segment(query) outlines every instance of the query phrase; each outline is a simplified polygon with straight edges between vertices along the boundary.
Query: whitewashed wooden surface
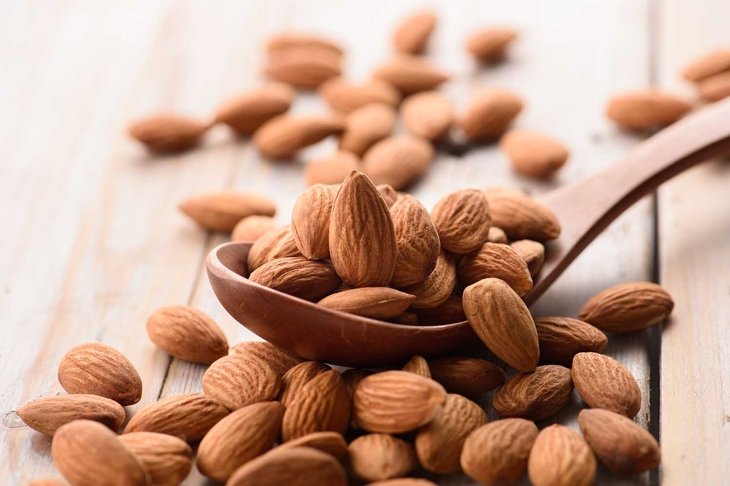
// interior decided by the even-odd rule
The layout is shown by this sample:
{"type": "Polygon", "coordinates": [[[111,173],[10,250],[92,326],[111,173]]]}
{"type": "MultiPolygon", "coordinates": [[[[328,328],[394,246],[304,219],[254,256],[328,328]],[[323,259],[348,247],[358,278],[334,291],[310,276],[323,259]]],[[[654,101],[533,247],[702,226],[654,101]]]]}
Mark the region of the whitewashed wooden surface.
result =
{"type": "MultiPolygon", "coordinates": [[[[394,22],[419,5],[437,6],[441,21],[428,56],[455,75],[446,91],[460,107],[481,86],[510,87],[525,96],[528,106],[517,125],[547,132],[567,142],[574,152],[568,166],[552,184],[536,184],[513,176],[496,147],[485,147],[460,158],[442,154],[428,176],[412,191],[429,206],[448,191],[464,187],[511,184],[539,193],[578,179],[621,158],[640,138],[617,132],[601,115],[606,98],[617,91],[652,84],[686,90],[675,74],[679,66],[707,48],[730,44],[726,23],[730,4],[707,0],[479,1],[422,2],[410,1],[182,1],[160,0],[35,2],[5,0],[0,17],[0,146],[4,148],[0,171],[0,277],[0,326],[0,416],[32,399],[61,392],[54,373],[60,358],[70,346],[95,339],[121,349],[139,369],[145,385],[142,405],[163,396],[199,389],[200,367],[170,359],[147,340],[143,327],[147,316],[160,305],[189,302],[216,317],[233,342],[254,337],[223,312],[211,291],[201,265],[207,251],[226,238],[201,232],[176,212],[177,201],[199,192],[228,188],[259,191],[279,201],[279,219],[285,223],[296,196],[304,187],[301,164],[313,155],[333,149],[332,141],[311,148],[295,165],[264,163],[245,141],[232,141],[222,129],[213,134],[203,149],[174,157],[149,157],[122,134],[128,120],[152,111],[170,109],[207,117],[221,100],[259,83],[260,47],[267,35],[285,28],[312,30],[340,39],[347,47],[347,74],[361,79],[390,54],[389,36],[394,22]],[[509,63],[493,69],[477,69],[462,51],[465,34],[481,25],[512,24],[523,32],[509,63]]],[[[629,367],[639,381],[645,400],[638,420],[661,435],[664,459],[660,474],[622,480],[600,471],[600,484],[722,484],[730,474],[730,361],[730,199],[730,164],[718,161],[696,169],[663,188],[657,201],[643,200],[599,238],[533,309],[537,315],[574,315],[584,300],[599,289],[627,280],[658,278],[676,297],[676,312],[667,327],[611,340],[608,351],[629,367]]],[[[33,479],[56,475],[49,457],[49,440],[19,425],[10,413],[0,427],[0,483],[23,486],[33,479]]],[[[298,100],[295,111],[325,110],[320,100],[305,95],[298,100]]],[[[558,419],[573,426],[579,398],[558,419]]],[[[204,479],[194,474],[185,484],[200,485],[204,479]]],[[[461,478],[449,478],[449,484],[470,484],[461,478]]]]}

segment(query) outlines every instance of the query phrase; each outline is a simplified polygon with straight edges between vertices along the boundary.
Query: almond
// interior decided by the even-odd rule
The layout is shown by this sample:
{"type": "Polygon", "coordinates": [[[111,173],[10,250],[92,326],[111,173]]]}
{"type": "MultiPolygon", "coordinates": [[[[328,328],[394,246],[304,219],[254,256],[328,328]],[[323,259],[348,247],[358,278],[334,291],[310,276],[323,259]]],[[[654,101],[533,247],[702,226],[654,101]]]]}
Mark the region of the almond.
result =
{"type": "Polygon", "coordinates": [[[290,406],[306,384],[318,375],[330,370],[330,366],[314,361],[305,361],[294,366],[285,373],[282,378],[282,383],[279,395],[279,401],[286,407],[290,406]]]}
{"type": "Polygon", "coordinates": [[[287,352],[277,347],[270,343],[261,341],[240,342],[231,348],[230,354],[235,355],[240,355],[261,360],[267,364],[275,371],[278,376],[282,376],[291,368],[302,361],[302,359],[287,352]]]}
{"type": "Polygon", "coordinates": [[[291,226],[295,242],[302,255],[311,260],[329,259],[329,228],[331,212],[338,190],[337,186],[319,184],[310,187],[303,192],[297,200],[292,211],[292,221],[291,226]]]}
{"type": "Polygon", "coordinates": [[[626,92],[615,96],[610,99],[606,107],[606,116],[622,128],[632,130],[641,131],[664,127],[673,123],[688,113],[692,108],[691,104],[678,96],[655,89],[645,89],[626,92]]]}
{"type": "Polygon", "coordinates": [[[241,466],[227,482],[225,486],[278,486],[285,485],[310,486],[346,486],[347,482],[345,473],[340,463],[331,455],[309,447],[293,447],[289,448],[277,448],[241,466]]]}
{"type": "Polygon", "coordinates": [[[436,307],[428,309],[415,309],[420,325],[440,325],[466,321],[466,317],[463,308],[462,297],[459,295],[450,295],[443,303],[436,307]]]}
{"type": "Polygon", "coordinates": [[[340,139],[339,148],[357,155],[361,156],[372,146],[392,133],[396,123],[396,113],[393,107],[379,103],[364,106],[353,111],[346,118],[345,130],[340,139]]]}
{"type": "Polygon", "coordinates": [[[714,102],[724,98],[730,95],[730,70],[704,79],[698,83],[697,88],[699,94],[702,99],[709,102],[714,102]]]}
{"type": "Polygon", "coordinates": [[[150,339],[155,345],[175,358],[202,364],[210,364],[219,358],[228,354],[228,343],[225,335],[213,319],[201,311],[188,306],[176,305],[163,307],[155,311],[147,320],[147,332],[150,339]]]}
{"type": "Polygon", "coordinates": [[[273,400],[277,397],[281,384],[279,376],[273,368],[260,359],[242,354],[231,354],[216,361],[207,369],[202,379],[202,387],[205,394],[210,397],[215,399],[228,409],[232,411],[257,402],[273,400]]]}
{"type": "Polygon", "coordinates": [[[424,282],[404,288],[403,291],[416,296],[416,300],[412,303],[412,307],[416,309],[427,309],[436,308],[440,306],[449,299],[456,284],[456,270],[453,257],[442,251],[439,255],[437,259],[436,265],[424,282]]]}
{"type": "Polygon", "coordinates": [[[320,88],[319,93],[333,110],[342,113],[350,113],[367,105],[375,103],[381,103],[395,108],[400,100],[400,93],[390,84],[382,80],[374,79],[361,83],[354,82],[341,78],[334,78],[323,84],[320,88]]]}
{"type": "Polygon", "coordinates": [[[263,70],[265,76],[276,81],[286,83],[298,88],[307,89],[315,89],[327,80],[342,75],[341,55],[333,53],[328,50],[317,47],[291,47],[272,52],[263,70]]]}
{"type": "Polygon", "coordinates": [[[646,430],[632,420],[608,410],[596,409],[587,409],[581,411],[578,416],[578,422],[585,439],[602,464],[614,472],[621,474],[637,474],[659,467],[661,456],[659,446],[655,438],[646,430]]]}
{"type": "Polygon", "coordinates": [[[603,408],[633,418],[638,412],[641,406],[641,391],[634,377],[623,365],[611,357],[592,352],[582,352],[574,355],[571,372],[574,385],[584,402],[591,408],[603,408]]]}
{"type": "Polygon", "coordinates": [[[250,274],[249,279],[254,282],[284,293],[307,300],[314,301],[318,300],[332,292],[340,285],[340,280],[330,264],[319,261],[313,261],[303,257],[288,257],[273,260],[263,265],[250,274]]]}
{"type": "Polygon", "coordinates": [[[342,182],[352,170],[358,169],[360,165],[359,157],[354,154],[344,150],[339,150],[329,155],[315,159],[307,163],[305,167],[305,178],[308,185],[321,184],[338,184],[342,182]]]}
{"type": "Polygon", "coordinates": [[[426,140],[412,136],[396,136],[382,140],[374,145],[368,150],[363,159],[363,171],[377,184],[388,184],[397,190],[404,189],[421,177],[430,166],[434,155],[434,149],[426,140]]]}
{"type": "Polygon", "coordinates": [[[668,317],[673,309],[674,303],[668,292],[659,285],[649,282],[630,282],[617,285],[600,292],[589,299],[582,308],[579,315],[580,319],[604,330],[617,333],[641,330],[663,321],[668,317]]]}
{"type": "Polygon", "coordinates": [[[26,425],[43,434],[53,436],[57,429],[67,423],[81,419],[99,422],[115,431],[119,430],[126,418],[126,412],[120,404],[113,400],[96,395],[84,394],[75,394],[44,397],[35,400],[18,409],[17,413],[26,425]]]}
{"type": "Polygon", "coordinates": [[[600,352],[607,346],[607,336],[591,325],[580,320],[564,317],[542,317],[535,320],[539,341],[541,362],[559,364],[570,367],[576,353],[589,351],[600,352]]]}
{"type": "Polygon", "coordinates": [[[495,226],[490,226],[489,232],[487,241],[494,243],[501,243],[505,244],[509,243],[506,233],[502,229],[495,226]]]}
{"type": "Polygon", "coordinates": [[[399,194],[391,185],[387,184],[381,184],[376,186],[376,188],[385,201],[387,206],[391,208],[401,195],[405,196],[405,194],[399,194]]]}
{"type": "Polygon", "coordinates": [[[461,467],[466,475],[486,486],[496,486],[517,483],[525,474],[527,468],[529,453],[538,434],[537,426],[531,421],[517,418],[500,420],[483,425],[472,432],[465,440],[461,455],[461,467]]]}
{"type": "Polygon", "coordinates": [[[142,395],[142,383],[139,373],[124,355],[112,347],[99,343],[86,343],[72,348],[62,359],[58,369],[58,378],[61,385],[69,394],[90,394],[109,398],[123,405],[130,405],[138,402],[142,395]]]}
{"type": "Polygon", "coordinates": [[[448,474],[460,472],[460,456],[465,439],[472,431],[486,423],[487,419],[485,412],[475,403],[462,396],[455,394],[449,394],[441,409],[433,420],[418,431],[415,441],[416,449],[419,461],[426,470],[440,474],[448,474]]]}
{"type": "Polygon", "coordinates": [[[319,301],[319,305],[331,309],[374,319],[387,320],[401,315],[411,304],[415,300],[415,296],[387,287],[364,287],[355,289],[346,290],[330,295],[319,301]]]}
{"type": "Polygon", "coordinates": [[[340,55],[344,55],[344,50],[337,42],[317,34],[298,32],[284,32],[271,36],[266,43],[266,49],[269,54],[273,54],[277,52],[291,48],[318,48],[322,50],[328,50],[333,54],[340,55]]]}
{"type": "Polygon", "coordinates": [[[277,229],[270,230],[254,242],[249,251],[247,262],[249,272],[252,272],[264,264],[279,258],[302,256],[296,245],[291,227],[288,225],[277,229]]]}
{"type": "Polygon", "coordinates": [[[397,261],[391,285],[397,287],[403,287],[423,282],[434,269],[438,258],[440,246],[438,232],[424,206],[415,197],[408,195],[403,195],[391,206],[390,210],[395,230],[397,250],[397,261]]]}
{"type": "Polygon", "coordinates": [[[300,392],[295,395],[286,410],[283,420],[282,438],[285,442],[314,432],[333,431],[344,435],[350,422],[351,407],[349,394],[345,383],[336,370],[329,370],[318,375],[303,386],[300,392]]]}
{"type": "Polygon", "coordinates": [[[492,220],[492,224],[503,229],[507,236],[513,240],[528,239],[539,241],[551,240],[557,238],[560,233],[560,225],[554,213],[548,208],[528,196],[514,192],[503,191],[498,193],[487,194],[492,220]]]}
{"type": "Polygon", "coordinates": [[[217,400],[198,393],[192,393],[173,396],[161,399],[142,408],[134,415],[125,428],[125,433],[136,432],[156,432],[175,436],[189,442],[200,439],[219,421],[229,413],[217,400]]]}
{"type": "Polygon", "coordinates": [[[442,386],[433,380],[406,371],[387,371],[367,376],[359,382],[353,396],[354,419],[364,429],[371,432],[390,433],[404,433],[415,429],[433,420],[448,395],[442,386]]]}
{"type": "Polygon", "coordinates": [[[401,106],[401,115],[405,129],[411,134],[432,141],[440,140],[449,133],[454,117],[452,103],[441,93],[434,91],[428,91],[412,95],[405,99],[401,106]]]}
{"type": "Polygon", "coordinates": [[[685,67],[682,72],[682,76],[687,80],[696,82],[717,74],[730,70],[730,49],[717,49],[706,54],[696,59],[685,67]]]}
{"type": "Polygon", "coordinates": [[[202,474],[216,481],[226,482],[240,466],[270,450],[280,435],[285,408],[280,402],[263,402],[246,406],[232,413],[217,423],[205,436],[198,447],[197,456],[197,465],[202,474]]]}
{"type": "Polygon", "coordinates": [[[416,374],[427,378],[431,378],[431,375],[428,363],[424,357],[416,355],[411,358],[403,367],[402,370],[416,374]]]}
{"type": "Polygon", "coordinates": [[[143,467],[118,439],[116,435],[105,426],[97,422],[85,420],[77,420],[64,425],[57,430],[51,445],[51,451],[54,463],[65,479],[75,486],[117,485],[122,486],[146,486],[150,483],[143,467]]]}
{"type": "Polygon", "coordinates": [[[466,46],[467,51],[477,60],[481,62],[496,62],[502,60],[509,45],[518,37],[518,33],[514,29],[507,27],[493,27],[480,30],[471,35],[468,39],[466,46]]]}
{"type": "Polygon", "coordinates": [[[476,358],[453,356],[430,360],[429,362],[432,378],[441,384],[448,392],[463,395],[470,398],[477,399],[480,395],[501,385],[505,382],[505,373],[497,366],[485,360],[476,358]]]}
{"type": "Polygon", "coordinates": [[[530,274],[533,278],[540,272],[545,258],[545,246],[539,242],[525,239],[526,240],[518,240],[511,243],[510,246],[527,265],[530,274]]]}
{"type": "Polygon", "coordinates": [[[321,432],[314,432],[286,442],[278,446],[277,449],[287,449],[295,447],[309,447],[329,454],[338,459],[342,459],[348,455],[348,446],[342,435],[336,432],[327,431],[321,432]]]}
{"type": "Polygon", "coordinates": [[[535,421],[543,419],[556,413],[563,408],[570,402],[571,394],[573,388],[570,369],[557,365],[539,366],[533,373],[523,373],[513,376],[501,387],[495,392],[492,405],[495,411],[502,417],[517,417],[529,419],[535,421]]]}
{"type": "Polygon", "coordinates": [[[329,231],[329,243],[331,260],[339,278],[352,287],[372,287],[385,286],[390,282],[395,268],[397,252],[394,227],[389,210],[384,200],[368,177],[361,172],[353,171],[343,182],[335,200],[331,215],[329,231]]]}
{"type": "Polygon", "coordinates": [[[449,75],[445,73],[425,59],[408,55],[401,55],[395,57],[375,70],[373,74],[374,78],[383,80],[394,86],[405,95],[428,90],[434,89],[445,82],[449,79],[449,75]]]}
{"type": "Polygon", "coordinates": [[[264,124],[254,135],[253,142],[263,156],[273,159],[284,159],[294,157],[297,152],[330,136],[342,132],[345,127],[344,121],[341,117],[333,115],[282,115],[272,119],[264,124]]]}
{"type": "Polygon", "coordinates": [[[487,278],[467,287],[463,294],[464,308],[468,320],[477,335],[495,355],[520,372],[530,372],[535,370],[539,357],[538,338],[534,322],[525,303],[504,281],[494,278],[487,278]]]}
{"type": "Polygon", "coordinates": [[[586,443],[579,434],[561,425],[553,425],[544,429],[538,434],[531,451],[528,464],[528,473],[531,483],[536,486],[588,486],[594,483],[596,468],[596,462],[595,457],[586,443]]]}
{"type": "Polygon", "coordinates": [[[119,436],[119,439],[138,461],[149,477],[152,485],[157,486],[177,486],[187,477],[192,467],[192,451],[189,445],[180,439],[170,435],[151,432],[134,432],[119,436]]]}
{"type": "Polygon", "coordinates": [[[408,325],[419,325],[419,319],[417,314],[412,310],[407,310],[400,315],[390,319],[390,322],[399,324],[408,325]]]}
{"type": "Polygon", "coordinates": [[[186,199],[179,206],[180,210],[206,230],[231,232],[238,222],[247,217],[253,215],[273,216],[276,212],[276,205],[272,200],[254,193],[223,191],[225,192],[209,193],[186,199]]]}
{"type": "Polygon", "coordinates": [[[487,241],[491,220],[488,202],[486,197],[481,191],[474,189],[465,189],[448,194],[437,202],[432,211],[431,216],[438,233],[442,247],[449,252],[457,254],[466,254],[478,249],[487,241]]]}
{"type": "Polygon", "coordinates": [[[252,215],[244,218],[236,224],[232,231],[231,240],[235,242],[251,242],[255,241],[268,232],[276,228],[276,224],[273,218],[269,216],[252,215]]]}
{"type": "Polygon", "coordinates": [[[437,484],[425,479],[415,478],[397,478],[395,479],[386,480],[374,482],[369,484],[369,486],[437,486],[437,484]]]}
{"type": "Polygon", "coordinates": [[[406,18],[399,23],[394,31],[393,40],[393,45],[397,51],[408,54],[421,54],[425,49],[428,41],[436,26],[437,18],[435,12],[428,10],[419,10],[406,18]]]}
{"type": "Polygon", "coordinates": [[[145,145],[149,151],[159,153],[174,153],[183,151],[198,145],[210,126],[192,118],[174,114],[156,114],[141,119],[131,124],[128,129],[129,135],[145,145]]]}
{"type": "Polygon", "coordinates": [[[352,368],[344,371],[341,376],[347,387],[349,395],[352,397],[356,388],[362,379],[374,373],[370,372],[372,371],[361,369],[352,368]]]}
{"type": "Polygon", "coordinates": [[[249,91],[229,100],[219,107],[214,118],[215,122],[226,124],[239,135],[250,135],[270,119],[287,112],[294,100],[294,92],[290,86],[282,83],[271,83],[260,88],[249,91]]]}
{"type": "Polygon", "coordinates": [[[355,474],[364,481],[376,481],[403,476],[414,470],[418,464],[415,451],[413,445],[403,440],[387,434],[376,433],[361,436],[351,442],[348,447],[349,459],[350,466],[355,474]]]}
{"type": "Polygon", "coordinates": [[[47,479],[43,479],[35,480],[29,483],[29,486],[66,486],[66,483],[60,480],[53,478],[49,478],[47,479]]]}
{"type": "Polygon", "coordinates": [[[560,141],[537,132],[513,129],[507,132],[500,140],[500,146],[510,161],[513,169],[524,176],[544,179],[550,177],[565,164],[569,156],[569,151],[560,141]]]}
{"type": "Polygon", "coordinates": [[[523,296],[532,290],[532,279],[526,262],[511,246],[498,243],[485,242],[478,250],[463,257],[458,268],[458,279],[462,286],[467,286],[486,278],[497,278],[506,282],[518,295],[523,296]]]}
{"type": "Polygon", "coordinates": [[[523,101],[519,96],[508,90],[490,90],[481,91],[472,98],[460,122],[461,129],[468,139],[475,141],[492,141],[498,139],[508,128],[523,108],[523,101]]]}

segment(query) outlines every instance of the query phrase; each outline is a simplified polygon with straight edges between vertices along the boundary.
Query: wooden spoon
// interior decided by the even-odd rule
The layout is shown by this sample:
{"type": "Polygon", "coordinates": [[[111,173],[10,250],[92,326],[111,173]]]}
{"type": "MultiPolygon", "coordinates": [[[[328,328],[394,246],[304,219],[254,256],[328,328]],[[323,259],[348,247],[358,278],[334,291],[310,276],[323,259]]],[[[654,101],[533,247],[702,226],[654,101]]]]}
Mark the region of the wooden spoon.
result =
{"type": "MultiPolygon", "coordinates": [[[[211,251],[206,262],[210,282],[223,307],[238,321],[264,339],[305,358],[346,366],[373,367],[406,362],[414,354],[428,357],[457,352],[475,338],[467,321],[437,326],[412,326],[387,323],[327,309],[252,282],[244,277],[247,273],[246,262],[251,243],[225,243],[211,251]]],[[[700,162],[730,151],[730,98],[701,110],[664,129],[642,143],[622,161],[597,174],[552,192],[539,199],[555,212],[562,226],[561,237],[547,245],[547,258],[533,292],[524,298],[529,304],[541,296],[587,245],[624,211],[642,197],[654,191],[660,184],[700,162]]]]}

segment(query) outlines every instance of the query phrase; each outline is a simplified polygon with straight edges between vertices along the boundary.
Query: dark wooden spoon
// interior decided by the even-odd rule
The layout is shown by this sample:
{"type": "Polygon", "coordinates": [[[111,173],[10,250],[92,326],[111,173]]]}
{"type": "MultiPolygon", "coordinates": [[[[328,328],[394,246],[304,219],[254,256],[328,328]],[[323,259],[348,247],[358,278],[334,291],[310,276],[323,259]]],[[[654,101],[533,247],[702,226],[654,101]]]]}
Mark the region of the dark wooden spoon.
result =
{"type": "MultiPolygon", "coordinates": [[[[475,338],[468,322],[461,322],[437,326],[413,326],[393,324],[330,310],[260,285],[248,280],[246,262],[251,243],[225,243],[211,251],[206,262],[209,278],[215,293],[225,309],[238,321],[261,337],[302,357],[342,365],[363,367],[402,363],[415,354],[429,357],[457,352],[475,338]]],[[[560,238],[548,244],[546,261],[532,293],[524,299],[529,303],[536,301],[591,241],[625,210],[642,197],[652,192],[665,181],[700,162],[730,151],[730,98],[701,110],[661,131],[642,143],[622,161],[599,173],[545,195],[539,199],[555,212],[562,226],[560,238]]]]}

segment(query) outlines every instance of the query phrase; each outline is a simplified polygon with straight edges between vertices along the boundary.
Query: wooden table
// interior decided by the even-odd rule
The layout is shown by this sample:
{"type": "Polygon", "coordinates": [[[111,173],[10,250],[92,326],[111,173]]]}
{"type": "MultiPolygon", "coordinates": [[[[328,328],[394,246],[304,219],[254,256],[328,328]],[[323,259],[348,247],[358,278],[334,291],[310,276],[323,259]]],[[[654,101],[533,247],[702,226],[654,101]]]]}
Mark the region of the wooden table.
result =
{"type": "MultiPolygon", "coordinates": [[[[347,45],[347,74],[362,79],[389,54],[392,24],[420,3],[411,1],[182,1],[158,0],[37,2],[5,1],[0,26],[4,41],[0,46],[0,138],[4,152],[0,166],[0,277],[0,318],[4,333],[0,343],[0,411],[3,415],[38,397],[60,393],[55,371],[62,355],[74,344],[98,340],[122,350],[140,370],[145,386],[142,403],[199,388],[203,367],[170,359],[145,337],[145,319],[157,306],[189,303],[215,316],[233,342],[255,338],[226,314],[211,292],[202,264],[205,254],[227,237],[200,232],[175,209],[180,200],[195,193],[230,188],[259,191],[279,201],[279,220],[286,223],[295,198],[304,187],[302,162],[333,149],[334,142],[325,142],[305,152],[300,163],[274,164],[261,160],[247,141],[233,141],[220,129],[202,149],[174,157],[149,157],[123,134],[127,121],[153,111],[170,109],[205,117],[224,99],[258,84],[263,40],[277,30],[293,27],[329,34],[347,45]]],[[[677,69],[700,52],[728,44],[729,2],[674,0],[468,1],[442,2],[440,24],[429,55],[456,78],[445,90],[460,108],[479,86],[509,87],[524,95],[528,106],[517,125],[544,131],[568,142],[573,157],[554,182],[539,184],[514,176],[497,147],[486,146],[461,157],[441,155],[428,176],[412,190],[429,207],[444,193],[460,188],[510,184],[538,193],[580,178],[619,159],[642,139],[617,131],[603,117],[603,105],[612,93],[653,84],[691,93],[678,78],[677,69]],[[503,23],[518,27],[523,33],[508,64],[492,69],[476,69],[462,50],[465,34],[481,25],[503,23]]],[[[535,314],[572,315],[593,292],[629,280],[658,280],[673,294],[677,306],[669,323],[645,332],[610,339],[608,351],[632,370],[643,391],[643,407],[637,419],[662,439],[663,464],[660,473],[622,481],[600,471],[600,484],[726,484],[730,471],[730,163],[714,161],[688,172],[630,210],[590,247],[533,309],[535,314]]],[[[0,483],[18,485],[55,473],[49,454],[49,440],[22,426],[11,412],[0,427],[0,483]]],[[[294,108],[299,113],[325,110],[319,99],[302,95],[294,108]]],[[[573,425],[577,403],[557,418],[573,425]]],[[[196,472],[185,484],[203,484],[196,472]]],[[[454,477],[452,484],[470,484],[454,477]]]]}

